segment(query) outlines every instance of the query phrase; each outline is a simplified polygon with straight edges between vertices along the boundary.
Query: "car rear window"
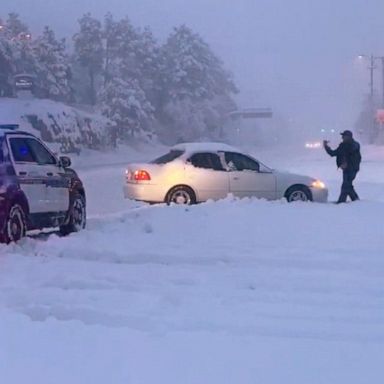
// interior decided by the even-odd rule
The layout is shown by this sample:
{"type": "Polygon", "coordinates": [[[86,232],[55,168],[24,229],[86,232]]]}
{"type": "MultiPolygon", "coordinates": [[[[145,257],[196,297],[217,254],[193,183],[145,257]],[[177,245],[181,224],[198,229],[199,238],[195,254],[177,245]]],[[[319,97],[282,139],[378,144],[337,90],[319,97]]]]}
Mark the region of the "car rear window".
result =
{"type": "Polygon", "coordinates": [[[150,162],[153,164],[166,164],[175,160],[181,156],[182,154],[183,156],[184,151],[180,150],[171,150],[171,151],[164,155],[163,155],[156,159],[150,162]]]}

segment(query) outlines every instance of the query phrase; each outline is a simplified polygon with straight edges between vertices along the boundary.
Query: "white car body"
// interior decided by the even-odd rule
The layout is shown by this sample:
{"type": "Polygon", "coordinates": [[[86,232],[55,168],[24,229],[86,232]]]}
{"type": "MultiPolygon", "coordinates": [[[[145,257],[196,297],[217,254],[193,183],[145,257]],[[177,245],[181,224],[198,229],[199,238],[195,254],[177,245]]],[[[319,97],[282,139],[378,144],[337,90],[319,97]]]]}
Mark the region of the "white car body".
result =
{"type": "Polygon", "coordinates": [[[224,198],[229,194],[239,197],[253,197],[271,200],[281,199],[285,197],[290,201],[297,200],[310,200],[318,202],[326,202],[328,197],[328,191],[322,182],[310,177],[272,170],[252,157],[233,147],[220,143],[188,143],[173,146],[168,154],[150,163],[129,164],[126,173],[126,181],[124,187],[124,194],[126,198],[153,203],[172,202],[187,204],[207,201],[211,199],[216,200],[224,198]],[[297,192],[295,196],[291,196],[292,188],[297,192]],[[175,190],[179,192],[179,196],[173,196],[175,190]],[[167,155],[171,161],[165,162],[167,155]],[[166,163],[156,165],[156,161],[166,163]],[[203,169],[199,163],[203,163],[203,169]]]}

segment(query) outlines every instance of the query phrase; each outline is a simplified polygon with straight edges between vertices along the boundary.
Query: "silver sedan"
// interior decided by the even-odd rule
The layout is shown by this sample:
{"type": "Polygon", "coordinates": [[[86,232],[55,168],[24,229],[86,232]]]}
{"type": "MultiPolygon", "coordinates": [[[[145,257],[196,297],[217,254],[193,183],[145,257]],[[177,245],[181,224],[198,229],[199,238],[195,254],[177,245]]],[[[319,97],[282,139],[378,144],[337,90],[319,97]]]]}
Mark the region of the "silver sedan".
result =
{"type": "Polygon", "coordinates": [[[323,182],[310,177],[272,170],[254,158],[233,147],[220,143],[190,143],[175,145],[164,155],[148,163],[129,164],[126,171],[126,178],[124,188],[124,194],[126,198],[153,203],[161,203],[192,204],[206,201],[210,199],[216,200],[224,198],[231,194],[239,198],[248,197],[253,197],[270,200],[286,198],[288,202],[299,201],[307,201],[326,202],[328,197],[328,191],[323,182]]]}

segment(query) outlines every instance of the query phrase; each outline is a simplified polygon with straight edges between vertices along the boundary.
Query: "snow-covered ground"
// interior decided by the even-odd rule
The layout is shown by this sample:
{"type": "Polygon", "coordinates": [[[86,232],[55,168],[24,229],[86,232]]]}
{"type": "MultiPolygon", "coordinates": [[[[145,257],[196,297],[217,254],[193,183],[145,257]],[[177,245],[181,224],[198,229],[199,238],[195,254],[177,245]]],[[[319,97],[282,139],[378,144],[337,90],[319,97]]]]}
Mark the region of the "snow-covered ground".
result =
{"type": "MultiPolygon", "coordinates": [[[[121,192],[125,162],[155,157],[162,148],[131,150],[122,148],[117,154],[86,153],[74,161],[87,187],[89,219],[87,231],[64,238],[55,236],[30,238],[17,245],[0,246],[0,382],[10,384],[26,383],[60,384],[151,383],[214,384],[219,383],[260,384],[351,384],[382,383],[384,373],[384,148],[365,148],[365,159],[356,187],[363,201],[346,205],[269,202],[248,199],[237,201],[232,199],[190,207],[149,206],[124,200],[121,192]]],[[[333,161],[321,151],[253,151],[255,155],[269,165],[322,178],[329,185],[332,201],[337,197],[341,180],[333,161]]]]}

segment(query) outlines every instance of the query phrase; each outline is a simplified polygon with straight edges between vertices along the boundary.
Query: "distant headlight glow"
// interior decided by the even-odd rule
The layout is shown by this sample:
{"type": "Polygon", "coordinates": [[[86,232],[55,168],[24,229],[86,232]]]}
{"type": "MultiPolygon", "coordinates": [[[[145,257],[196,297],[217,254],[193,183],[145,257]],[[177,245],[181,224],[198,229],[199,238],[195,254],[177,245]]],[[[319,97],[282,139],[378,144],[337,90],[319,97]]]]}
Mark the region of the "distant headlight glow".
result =
{"type": "Polygon", "coordinates": [[[311,187],[319,189],[324,189],[326,188],[325,184],[321,181],[319,180],[317,180],[311,183],[311,187]]]}
{"type": "Polygon", "coordinates": [[[322,145],[321,142],[308,142],[304,144],[307,149],[316,149],[321,148],[322,145]]]}

